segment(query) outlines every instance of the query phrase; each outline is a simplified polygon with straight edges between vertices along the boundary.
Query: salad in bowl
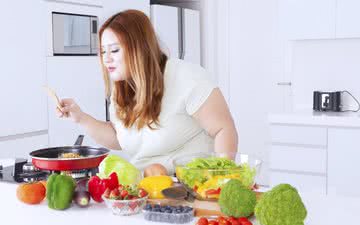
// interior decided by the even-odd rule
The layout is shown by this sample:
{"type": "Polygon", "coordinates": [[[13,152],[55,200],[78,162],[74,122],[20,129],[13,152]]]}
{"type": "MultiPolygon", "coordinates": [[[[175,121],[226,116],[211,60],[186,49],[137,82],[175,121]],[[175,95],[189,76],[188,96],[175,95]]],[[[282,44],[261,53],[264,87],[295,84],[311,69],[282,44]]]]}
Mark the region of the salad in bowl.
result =
{"type": "Polygon", "coordinates": [[[236,179],[240,181],[244,187],[251,189],[254,188],[256,177],[260,170],[262,161],[259,159],[253,156],[242,154],[238,154],[235,161],[225,158],[216,157],[214,154],[206,153],[202,153],[200,154],[194,154],[180,157],[174,160],[173,163],[175,168],[176,176],[181,183],[199,200],[218,200],[222,186],[230,180],[232,179],[236,179]]]}

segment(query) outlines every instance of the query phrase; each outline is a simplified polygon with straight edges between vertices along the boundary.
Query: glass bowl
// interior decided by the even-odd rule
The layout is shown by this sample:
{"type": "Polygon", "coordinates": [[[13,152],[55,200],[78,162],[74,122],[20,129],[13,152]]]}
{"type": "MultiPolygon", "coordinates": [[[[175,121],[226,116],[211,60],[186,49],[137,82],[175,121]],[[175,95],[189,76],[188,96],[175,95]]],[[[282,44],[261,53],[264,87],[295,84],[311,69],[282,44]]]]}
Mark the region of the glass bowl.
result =
{"type": "Polygon", "coordinates": [[[133,199],[129,200],[122,200],[110,199],[103,196],[102,197],[102,198],[107,206],[107,207],[111,209],[113,214],[116,215],[127,216],[136,214],[140,212],[145,207],[148,196],[146,196],[142,198],[133,199]]]}
{"type": "Polygon", "coordinates": [[[203,166],[195,167],[197,166],[187,167],[187,164],[198,158],[202,158],[206,159],[217,156],[213,153],[197,153],[199,154],[194,154],[182,156],[173,160],[173,164],[175,168],[176,176],[180,183],[198,200],[217,201],[221,191],[221,187],[227,182],[232,179],[238,179],[246,188],[252,189],[256,183],[256,180],[261,168],[262,160],[255,156],[244,154],[237,154],[235,161],[236,167],[226,168],[221,168],[221,165],[210,165],[206,168],[202,167],[209,164],[203,162],[203,166]]]}

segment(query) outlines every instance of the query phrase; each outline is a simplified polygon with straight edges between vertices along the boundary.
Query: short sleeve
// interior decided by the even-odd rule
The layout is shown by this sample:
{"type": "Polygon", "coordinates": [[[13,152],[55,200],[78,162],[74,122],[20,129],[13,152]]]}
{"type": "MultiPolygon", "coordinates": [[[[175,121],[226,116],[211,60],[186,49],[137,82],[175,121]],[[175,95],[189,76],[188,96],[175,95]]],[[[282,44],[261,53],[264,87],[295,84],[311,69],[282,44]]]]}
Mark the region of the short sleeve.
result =
{"type": "Polygon", "coordinates": [[[205,102],[216,87],[215,83],[211,80],[211,74],[199,66],[199,68],[196,68],[190,73],[194,76],[190,77],[191,81],[189,82],[190,86],[188,90],[187,96],[185,100],[185,104],[186,110],[189,115],[193,115],[205,102]]]}

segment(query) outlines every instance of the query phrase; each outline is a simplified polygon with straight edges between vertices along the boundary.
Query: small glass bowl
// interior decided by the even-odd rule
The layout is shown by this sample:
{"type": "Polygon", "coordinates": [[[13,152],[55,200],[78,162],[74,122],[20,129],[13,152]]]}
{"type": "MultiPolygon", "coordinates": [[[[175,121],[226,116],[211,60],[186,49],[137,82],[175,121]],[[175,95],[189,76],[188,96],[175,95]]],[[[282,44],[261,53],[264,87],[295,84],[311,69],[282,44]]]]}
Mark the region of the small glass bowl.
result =
{"type": "Polygon", "coordinates": [[[103,196],[102,197],[102,198],[107,206],[107,207],[111,209],[113,214],[116,215],[127,216],[136,214],[140,212],[145,207],[148,196],[141,198],[129,200],[120,200],[110,199],[103,196]]]}

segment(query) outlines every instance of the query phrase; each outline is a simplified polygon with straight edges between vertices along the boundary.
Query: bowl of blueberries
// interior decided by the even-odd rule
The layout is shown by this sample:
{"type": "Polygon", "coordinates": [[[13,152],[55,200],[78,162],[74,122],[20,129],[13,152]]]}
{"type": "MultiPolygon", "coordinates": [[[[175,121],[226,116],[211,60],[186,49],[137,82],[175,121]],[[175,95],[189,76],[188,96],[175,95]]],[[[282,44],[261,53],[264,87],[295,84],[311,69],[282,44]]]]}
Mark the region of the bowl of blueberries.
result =
{"type": "Polygon", "coordinates": [[[142,211],[146,220],[157,222],[164,222],[169,223],[180,224],[189,223],[194,217],[194,210],[192,207],[179,205],[177,206],[166,205],[154,204],[146,204],[142,211]]]}

